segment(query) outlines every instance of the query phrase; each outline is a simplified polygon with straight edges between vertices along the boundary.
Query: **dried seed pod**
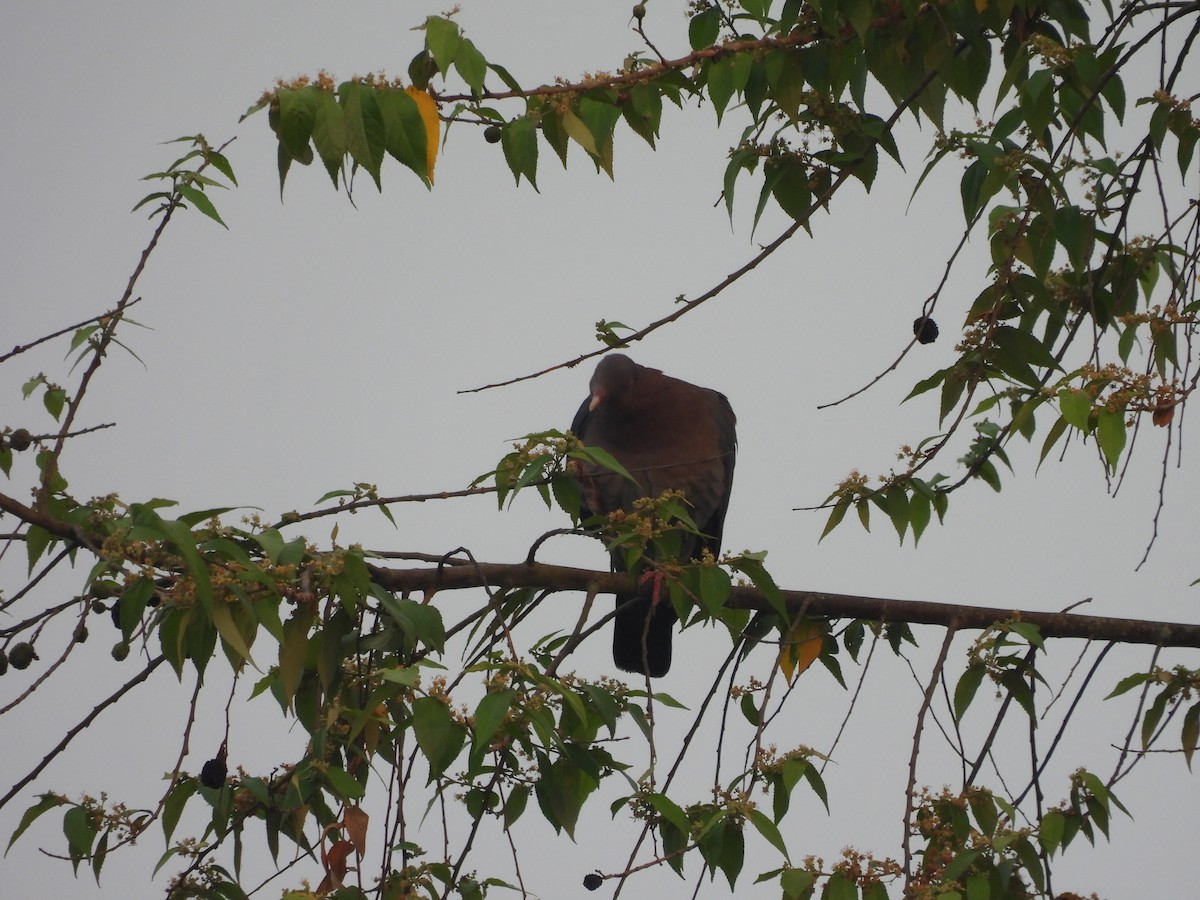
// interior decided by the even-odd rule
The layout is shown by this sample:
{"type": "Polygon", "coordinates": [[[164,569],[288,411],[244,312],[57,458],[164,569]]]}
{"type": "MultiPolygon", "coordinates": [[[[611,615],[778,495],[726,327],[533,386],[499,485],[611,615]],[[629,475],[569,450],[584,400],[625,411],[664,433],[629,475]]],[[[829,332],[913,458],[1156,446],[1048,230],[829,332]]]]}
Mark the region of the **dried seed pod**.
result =
{"type": "Polygon", "coordinates": [[[939,334],[939,329],[933,319],[927,316],[921,316],[916,319],[913,324],[913,332],[918,342],[922,344],[929,344],[936,340],[939,334]]]}

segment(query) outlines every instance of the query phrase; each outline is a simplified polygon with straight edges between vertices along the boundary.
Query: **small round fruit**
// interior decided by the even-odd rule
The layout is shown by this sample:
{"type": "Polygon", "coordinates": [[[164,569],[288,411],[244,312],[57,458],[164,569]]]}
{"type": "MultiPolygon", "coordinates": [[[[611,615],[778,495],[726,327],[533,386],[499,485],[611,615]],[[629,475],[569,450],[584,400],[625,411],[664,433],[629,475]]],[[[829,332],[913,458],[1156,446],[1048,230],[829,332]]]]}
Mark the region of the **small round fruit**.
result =
{"type": "Polygon", "coordinates": [[[596,873],[588,873],[583,880],[583,884],[586,889],[590,891],[594,891],[600,888],[603,882],[602,876],[596,873]]]}
{"type": "Polygon", "coordinates": [[[916,319],[913,324],[913,332],[918,342],[922,344],[929,344],[936,340],[939,334],[939,330],[937,325],[932,318],[925,316],[921,316],[916,319]]]}
{"type": "Polygon", "coordinates": [[[78,643],[84,643],[88,638],[89,632],[86,626],[81,622],[76,627],[73,634],[74,641],[78,643]]]}
{"type": "Polygon", "coordinates": [[[91,611],[97,614],[101,614],[107,611],[108,607],[100,600],[92,600],[91,607],[91,611]]]}
{"type": "Polygon", "coordinates": [[[637,3],[632,10],[632,15],[639,23],[644,19],[646,12],[646,7],[644,3],[637,3]]]}
{"type": "Polygon", "coordinates": [[[9,666],[9,662],[7,654],[2,650],[0,650],[0,676],[6,674],[9,666]]]}
{"type": "Polygon", "coordinates": [[[496,143],[500,141],[502,137],[502,130],[500,126],[495,124],[491,124],[484,129],[484,139],[489,143],[496,143]]]}
{"type": "Polygon", "coordinates": [[[113,646],[111,653],[113,659],[119,662],[125,660],[128,656],[130,652],[130,645],[124,641],[120,641],[113,646]]]}
{"type": "Polygon", "coordinates": [[[221,757],[215,757],[205,762],[201,770],[200,779],[202,785],[211,789],[219,789],[225,784],[227,773],[226,761],[221,757]]]}
{"type": "Polygon", "coordinates": [[[20,642],[12,646],[9,651],[8,656],[9,661],[13,667],[19,670],[23,670],[29,667],[38,657],[34,649],[33,645],[27,642],[20,642]]]}
{"type": "Polygon", "coordinates": [[[12,449],[18,452],[26,450],[32,445],[32,437],[29,431],[24,428],[16,428],[10,435],[8,441],[12,449]]]}

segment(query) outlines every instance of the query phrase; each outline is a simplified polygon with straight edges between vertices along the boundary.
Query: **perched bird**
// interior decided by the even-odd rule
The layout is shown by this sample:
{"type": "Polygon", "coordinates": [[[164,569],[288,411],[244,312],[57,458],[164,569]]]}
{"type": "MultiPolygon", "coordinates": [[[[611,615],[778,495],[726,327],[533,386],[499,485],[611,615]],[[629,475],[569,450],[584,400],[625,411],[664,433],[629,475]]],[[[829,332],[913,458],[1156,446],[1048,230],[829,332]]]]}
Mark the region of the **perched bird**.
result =
{"type": "MultiPolygon", "coordinates": [[[[598,365],[590,381],[590,393],[573,420],[571,430],[585,445],[606,449],[632,476],[636,482],[590,464],[580,464],[575,473],[582,492],[582,516],[630,510],[635,500],[673,490],[682,491],[700,535],[685,535],[680,556],[682,561],[700,557],[705,549],[719,556],[724,521],[730,497],[736,451],[735,416],[725,395],[667,376],[660,371],[639,365],[624,355],[614,354],[606,356],[598,365]]],[[[613,660],[621,670],[658,677],[670,670],[673,624],[678,619],[670,602],[632,595],[618,595],[613,637],[613,660]]],[[[611,552],[613,571],[625,569],[622,551],[611,552]]]]}

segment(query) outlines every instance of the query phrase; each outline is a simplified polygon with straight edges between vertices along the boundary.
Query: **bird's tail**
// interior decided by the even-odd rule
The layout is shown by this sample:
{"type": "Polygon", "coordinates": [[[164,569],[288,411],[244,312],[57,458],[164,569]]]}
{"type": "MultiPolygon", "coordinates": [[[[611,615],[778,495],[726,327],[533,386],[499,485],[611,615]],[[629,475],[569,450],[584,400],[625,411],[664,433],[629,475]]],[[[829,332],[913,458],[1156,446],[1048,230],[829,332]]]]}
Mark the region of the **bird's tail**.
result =
{"type": "Polygon", "coordinates": [[[673,627],[678,618],[671,603],[664,598],[655,604],[647,597],[629,594],[616,596],[617,611],[613,631],[613,659],[618,668],[627,672],[660,677],[668,672],[671,664],[673,627]]]}

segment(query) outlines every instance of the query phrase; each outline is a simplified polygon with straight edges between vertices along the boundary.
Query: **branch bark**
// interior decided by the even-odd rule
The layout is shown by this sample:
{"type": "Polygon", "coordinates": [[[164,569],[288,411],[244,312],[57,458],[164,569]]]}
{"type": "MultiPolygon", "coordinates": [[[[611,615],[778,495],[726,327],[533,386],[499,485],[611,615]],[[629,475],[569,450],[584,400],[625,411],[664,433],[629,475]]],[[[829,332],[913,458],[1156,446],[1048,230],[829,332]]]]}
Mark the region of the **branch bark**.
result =
{"type": "MultiPolygon", "coordinates": [[[[817,591],[785,590],[780,592],[790,610],[806,606],[809,615],[952,626],[960,630],[984,629],[996,622],[1016,619],[1037,625],[1044,637],[1075,638],[1170,647],[1200,648],[1200,625],[1039,611],[840,594],[817,591]]],[[[604,593],[635,592],[641,588],[628,575],[539,563],[481,563],[471,566],[437,567],[398,569],[370,566],[373,579],[390,591],[443,591],[490,586],[510,589],[525,588],[604,593]]],[[[769,610],[770,606],[760,590],[749,586],[734,586],[726,605],[733,608],[769,610]]]]}

